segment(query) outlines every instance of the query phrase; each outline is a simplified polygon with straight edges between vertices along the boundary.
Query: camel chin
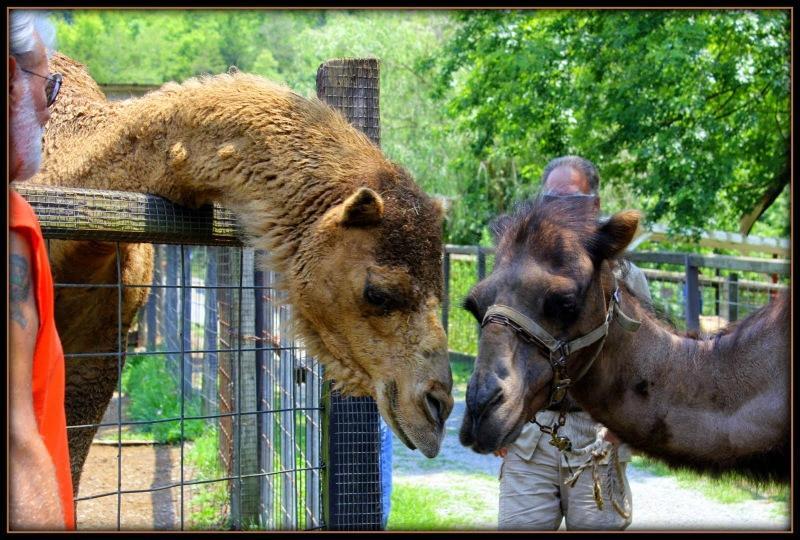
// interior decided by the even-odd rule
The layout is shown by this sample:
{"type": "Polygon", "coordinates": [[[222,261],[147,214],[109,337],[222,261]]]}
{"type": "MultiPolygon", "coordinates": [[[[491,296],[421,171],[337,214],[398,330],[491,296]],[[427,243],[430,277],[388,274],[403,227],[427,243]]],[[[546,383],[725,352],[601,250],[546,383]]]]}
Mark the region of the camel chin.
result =
{"type": "Polygon", "coordinates": [[[445,422],[452,409],[453,399],[443,391],[416,391],[412,388],[399,388],[394,380],[378,382],[375,395],[375,399],[380,413],[397,437],[411,450],[418,450],[429,459],[438,456],[445,433],[445,422]]]}
{"type": "MultiPolygon", "coordinates": [[[[532,416],[527,413],[527,408],[521,405],[523,399],[505,399],[490,410],[486,411],[477,419],[466,409],[459,435],[459,439],[462,445],[480,454],[487,454],[508,446],[514,442],[520,434],[524,426],[532,416]]],[[[537,410],[545,404],[543,400],[537,398],[537,410]]]]}

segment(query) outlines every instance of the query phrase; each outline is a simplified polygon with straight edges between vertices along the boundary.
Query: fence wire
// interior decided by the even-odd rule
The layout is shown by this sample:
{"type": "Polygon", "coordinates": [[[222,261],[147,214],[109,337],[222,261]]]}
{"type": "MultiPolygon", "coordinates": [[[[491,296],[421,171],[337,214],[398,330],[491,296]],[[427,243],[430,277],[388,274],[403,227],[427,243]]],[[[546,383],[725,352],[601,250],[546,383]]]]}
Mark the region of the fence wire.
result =
{"type": "MultiPolygon", "coordinates": [[[[254,250],[239,247],[171,245],[155,245],[153,284],[140,283],[129,286],[152,286],[148,301],[138,313],[128,335],[118,337],[127,358],[119,368],[120,380],[110,407],[99,424],[68,426],[68,430],[99,426],[93,446],[84,468],[76,503],[78,529],[317,529],[323,527],[320,487],[321,402],[322,368],[284,331],[290,315],[282,294],[274,288],[275,274],[256,271],[254,250]],[[105,452],[97,455],[96,447],[117,450],[117,457],[105,452]]],[[[89,286],[75,283],[56,283],[56,288],[89,286]]],[[[128,285],[116,284],[121,296],[128,285]]],[[[71,354],[79,358],[95,355],[71,354]]]]}

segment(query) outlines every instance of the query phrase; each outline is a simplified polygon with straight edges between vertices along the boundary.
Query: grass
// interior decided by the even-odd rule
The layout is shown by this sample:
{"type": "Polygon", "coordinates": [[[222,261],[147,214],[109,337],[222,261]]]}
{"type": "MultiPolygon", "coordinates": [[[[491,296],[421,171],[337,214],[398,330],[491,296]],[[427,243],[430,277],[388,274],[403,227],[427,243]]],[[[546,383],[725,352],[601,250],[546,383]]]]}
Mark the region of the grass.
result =
{"type": "MultiPolygon", "coordinates": [[[[451,258],[449,291],[448,332],[448,349],[473,355],[477,354],[477,346],[478,340],[477,323],[472,315],[461,307],[463,300],[473,285],[477,283],[477,265],[475,261],[451,258]]],[[[490,270],[490,261],[487,259],[487,274],[490,270]]]]}
{"type": "Polygon", "coordinates": [[[386,530],[470,530],[496,528],[498,491],[496,478],[482,473],[466,473],[451,472],[436,475],[436,485],[424,484],[411,478],[394,478],[391,500],[392,508],[386,530]]]}
{"type": "MultiPolygon", "coordinates": [[[[126,416],[129,420],[140,421],[153,421],[165,418],[181,417],[181,392],[180,385],[166,365],[166,359],[160,355],[142,355],[128,359],[122,374],[122,391],[128,398],[128,404],[126,408],[126,416]]],[[[159,422],[134,426],[132,431],[139,434],[150,435],[156,443],[178,443],[182,439],[191,441],[202,434],[205,424],[203,420],[184,420],[182,428],[180,419],[175,421],[159,422]]],[[[184,400],[183,416],[200,416],[201,406],[199,398],[187,396],[184,400]]]]}
{"type": "Polygon", "coordinates": [[[151,433],[144,433],[137,431],[131,430],[128,426],[124,426],[119,435],[116,430],[107,432],[101,436],[95,438],[96,441],[107,442],[117,442],[118,440],[125,441],[147,441],[155,443],[157,442],[151,433]]]}
{"type": "Polygon", "coordinates": [[[634,456],[631,463],[636,467],[658,476],[667,476],[674,477],[680,487],[698,491],[708,498],[727,504],[738,503],[758,499],[765,499],[772,503],[778,503],[777,510],[781,515],[788,515],[789,485],[772,482],[760,484],[751,481],[737,473],[728,473],[715,477],[699,474],[684,468],[672,468],[660,461],[644,456],[634,456]]]}
{"type": "MultiPolygon", "coordinates": [[[[190,510],[188,518],[188,528],[194,530],[224,530],[230,528],[228,481],[220,481],[194,486],[188,506],[190,510]]],[[[199,436],[186,454],[186,460],[194,470],[194,480],[210,480],[226,477],[225,472],[220,463],[218,447],[219,439],[217,428],[212,428],[206,430],[199,436]]]]}

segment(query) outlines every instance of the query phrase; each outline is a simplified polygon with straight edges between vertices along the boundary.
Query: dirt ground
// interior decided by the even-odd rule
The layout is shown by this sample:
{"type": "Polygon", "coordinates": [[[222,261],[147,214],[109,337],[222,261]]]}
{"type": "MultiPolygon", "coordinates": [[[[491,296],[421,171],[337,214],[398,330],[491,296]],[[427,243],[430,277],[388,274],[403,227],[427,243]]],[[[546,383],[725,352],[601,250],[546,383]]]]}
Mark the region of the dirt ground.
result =
{"type": "MultiPolygon", "coordinates": [[[[149,490],[173,484],[179,484],[181,480],[181,446],[131,443],[123,440],[121,451],[121,462],[122,476],[120,481],[118,459],[119,449],[115,440],[112,444],[93,443],[87,459],[80,484],[79,497],[106,495],[76,503],[77,530],[117,530],[118,499],[121,504],[119,529],[124,530],[180,530],[181,516],[181,488],[177,487],[122,495],[118,498],[117,490],[149,490]]],[[[102,422],[113,422],[117,420],[116,398],[113,399],[102,422]]],[[[101,428],[94,440],[109,439],[116,435],[117,428],[101,428]]],[[[184,511],[188,508],[189,488],[184,488],[184,511]]],[[[184,472],[184,481],[190,480],[191,470],[186,468],[184,472]]],[[[184,455],[188,450],[188,445],[184,450],[184,455]]]]}
{"type": "MultiPolygon", "coordinates": [[[[118,485],[123,490],[147,490],[180,482],[180,448],[163,445],[123,445],[121,462],[123,470],[121,485],[118,480],[118,446],[93,444],[85,465],[79,493],[80,497],[104,494],[110,495],[78,502],[76,516],[78,530],[117,530],[118,485]]],[[[180,487],[146,492],[121,495],[120,530],[171,530],[180,528],[180,487]]]]}

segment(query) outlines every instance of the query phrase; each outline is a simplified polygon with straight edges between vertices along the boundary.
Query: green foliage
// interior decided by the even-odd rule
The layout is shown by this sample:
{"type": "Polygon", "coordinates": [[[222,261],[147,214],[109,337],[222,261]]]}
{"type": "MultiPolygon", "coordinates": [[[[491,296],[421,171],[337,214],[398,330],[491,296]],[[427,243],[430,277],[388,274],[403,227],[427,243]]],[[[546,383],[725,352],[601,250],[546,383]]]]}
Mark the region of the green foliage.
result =
{"type": "MultiPolygon", "coordinates": [[[[189,504],[189,529],[196,530],[224,530],[230,528],[230,519],[228,510],[229,496],[227,486],[228,480],[200,484],[193,488],[189,504]]],[[[217,428],[205,429],[186,453],[186,459],[194,474],[193,480],[212,480],[226,476],[219,459],[219,437],[217,428]]]]}
{"type": "MultiPolygon", "coordinates": [[[[477,354],[477,345],[478,337],[477,322],[471,314],[461,307],[468,292],[478,281],[477,272],[477,265],[475,260],[462,260],[451,258],[449,292],[448,335],[448,346],[450,350],[475,355],[477,354]]],[[[491,270],[491,266],[487,263],[487,275],[491,270]]]]}
{"type": "Polygon", "coordinates": [[[537,191],[542,167],[557,154],[576,153],[595,161],[602,175],[601,195],[606,213],[630,207],[645,210],[648,221],[666,223],[673,229],[694,233],[701,229],[737,230],[739,221],[768,191],[784,191],[753,227],[753,234],[789,236],[789,19],[787,10],[615,10],[478,10],[465,12],[365,10],[56,10],[55,16],[60,50],[86,64],[100,84],[159,84],[202,74],[224,72],[232,65],[286,84],[306,97],[315,95],[315,71],[324,60],[339,57],[378,57],[381,61],[381,108],[382,146],[390,158],[406,167],[428,193],[444,196],[452,203],[444,233],[448,243],[490,243],[485,227],[492,218],[537,191]]]}
{"type": "MultiPolygon", "coordinates": [[[[140,421],[152,421],[169,418],[181,418],[181,392],[179,383],[165,365],[164,355],[143,355],[129,358],[122,373],[122,391],[129,399],[125,414],[129,420],[140,421]]],[[[184,440],[191,440],[203,433],[204,425],[203,420],[175,420],[137,425],[135,429],[141,433],[151,434],[155,441],[161,443],[180,443],[182,432],[184,440]],[[183,422],[183,433],[180,427],[183,422]]],[[[201,412],[200,399],[185,397],[183,416],[199,416],[201,412]]]]}
{"type": "MultiPolygon", "coordinates": [[[[315,96],[316,69],[327,59],[345,57],[375,57],[381,60],[381,114],[382,146],[389,157],[407,168],[427,192],[454,198],[465,189],[449,163],[452,157],[460,155],[465,144],[439,100],[431,97],[435,81],[420,72],[420,62],[429,54],[434,54],[448,38],[453,26],[450,14],[443,12],[409,11],[290,11],[272,10],[200,11],[192,10],[116,11],[76,10],[55,12],[60,50],[87,65],[92,76],[101,84],[159,84],[172,80],[180,81],[199,74],[224,72],[231,65],[285,84],[305,96],[315,96]]],[[[472,224],[460,214],[456,228],[472,224]]]]}
{"type": "MultiPolygon", "coordinates": [[[[489,203],[469,206],[484,223],[493,211],[503,211],[508,201],[534,191],[542,170],[551,157],[571,153],[585,156],[597,164],[604,182],[603,198],[606,210],[616,210],[630,193],[651,222],[667,222],[672,230],[737,229],[740,218],[751,210],[768,190],[789,184],[789,19],[787,11],[472,11],[459,16],[460,27],[432,71],[438,75],[440,94],[456,85],[458,93],[450,100],[449,111],[471,135],[470,157],[458,163],[465,177],[480,164],[489,172],[485,180],[476,179],[468,191],[471,197],[488,199],[489,203]]],[[[779,229],[788,223],[788,213],[778,217],[779,229]]],[[[475,230],[468,233],[476,242],[475,230]]]]}

